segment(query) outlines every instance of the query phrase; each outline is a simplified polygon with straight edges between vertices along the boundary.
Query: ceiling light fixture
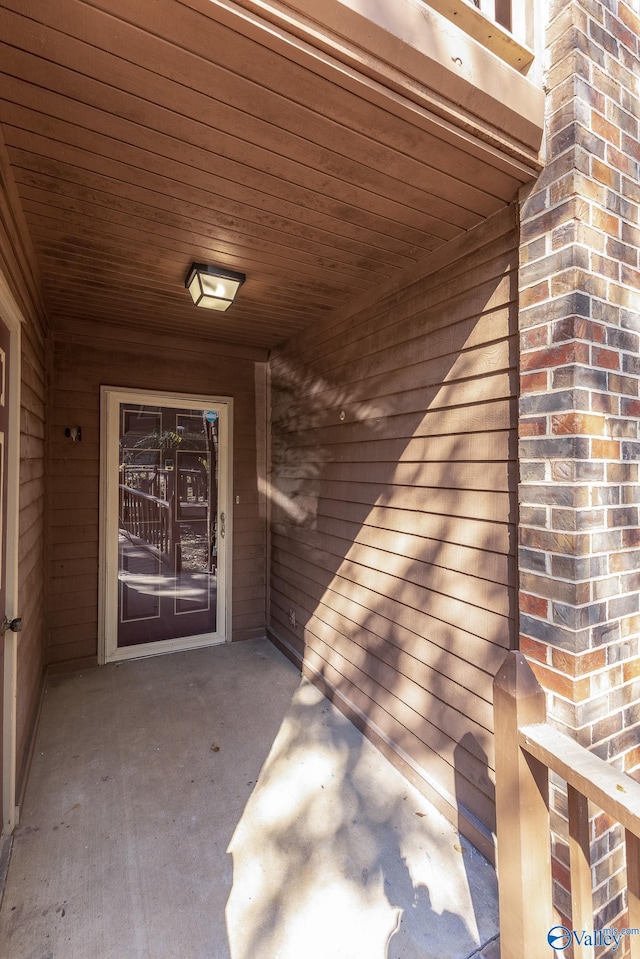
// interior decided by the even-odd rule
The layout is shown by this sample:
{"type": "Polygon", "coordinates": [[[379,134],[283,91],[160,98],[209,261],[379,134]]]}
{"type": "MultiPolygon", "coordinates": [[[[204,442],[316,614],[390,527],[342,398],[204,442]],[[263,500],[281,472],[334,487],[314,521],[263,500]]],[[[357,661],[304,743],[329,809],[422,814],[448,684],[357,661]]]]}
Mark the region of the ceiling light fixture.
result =
{"type": "Polygon", "coordinates": [[[201,264],[193,263],[186,278],[185,285],[189,291],[195,305],[206,308],[225,312],[233,302],[239,288],[246,279],[245,275],[228,269],[201,264]]]}

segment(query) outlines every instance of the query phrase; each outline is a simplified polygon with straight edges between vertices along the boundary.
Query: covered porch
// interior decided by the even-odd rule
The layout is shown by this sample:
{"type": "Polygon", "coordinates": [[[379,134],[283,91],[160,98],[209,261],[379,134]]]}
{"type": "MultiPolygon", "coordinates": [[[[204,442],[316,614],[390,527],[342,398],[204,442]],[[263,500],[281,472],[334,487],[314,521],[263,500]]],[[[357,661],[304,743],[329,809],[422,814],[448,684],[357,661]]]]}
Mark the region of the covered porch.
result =
{"type": "Polygon", "coordinates": [[[231,643],[270,636],[394,762],[491,859],[494,833],[491,682],[506,650],[516,644],[517,198],[539,172],[544,103],[532,44],[534,4],[523,21],[505,4],[399,2],[391,7],[353,0],[276,2],[65,0],[60,11],[25,0],[2,0],[0,14],[2,48],[0,310],[12,317],[11,526],[7,614],[23,622],[21,634],[6,631],[3,821],[7,835],[19,820],[43,675],[48,668],[86,668],[107,660],[106,632],[119,613],[105,580],[109,560],[106,506],[117,484],[106,472],[103,390],[215,398],[229,408],[228,499],[215,521],[226,533],[225,587],[217,595],[217,640],[231,643]],[[236,304],[225,314],[195,308],[184,284],[191,262],[212,263],[247,275],[236,304]]]}
{"type": "MultiPolygon", "coordinates": [[[[40,833],[25,791],[45,677],[48,701],[140,672],[143,694],[156,670],[175,664],[168,705],[185,661],[173,656],[93,669],[110,658],[109,623],[120,622],[107,539],[121,528],[104,517],[133,465],[139,494],[172,522],[175,561],[206,555],[209,589],[175,602],[172,617],[215,609],[215,649],[192,655],[242,661],[269,639],[314,683],[282,696],[282,711],[243,725],[250,765],[227,773],[239,804],[219,838],[219,863],[234,857],[232,895],[216,907],[238,915],[243,831],[271,784],[265,782],[301,716],[325,694],[488,861],[494,859],[501,796],[527,864],[539,844],[544,907],[530,910],[529,889],[503,879],[519,858],[502,838],[501,893],[518,892],[518,909],[502,908],[502,949],[523,959],[550,945],[551,889],[563,923],[640,926],[640,799],[632,801],[640,760],[639,320],[638,70],[640,19],[628,0],[544,4],[528,0],[237,0],[0,0],[0,559],[2,771],[2,834],[24,851],[40,833]],[[213,424],[181,450],[177,414],[227,422],[225,505],[208,479],[179,517],[166,490],[141,488],[147,453],[110,477],[103,397],[109,390],[143,397],[140,422],[155,416],[159,427],[129,435],[162,437],[154,470],[212,477],[213,424]],[[195,308],[184,282],[195,262],[239,272],[247,279],[228,314],[195,308]],[[535,723],[519,716],[519,669],[502,671],[507,655],[535,668],[533,703],[547,699],[549,721],[568,731],[588,776],[567,768],[537,708],[535,723]],[[530,833],[521,832],[508,779],[514,768],[539,814],[530,833]],[[494,678],[500,669],[512,732],[500,751],[501,722],[494,722],[494,678]],[[226,542],[194,546],[195,510],[226,542]],[[253,745],[263,720],[270,730],[257,754],[253,745]],[[548,769],[567,781],[549,792],[548,769]],[[587,803],[605,802],[591,819],[587,803]]],[[[381,916],[376,949],[412,948],[412,902],[435,922],[448,911],[458,932],[472,931],[469,916],[435,896],[439,884],[415,865],[388,825],[408,801],[390,800],[377,819],[354,778],[368,745],[349,746],[339,716],[339,733],[322,731],[306,745],[338,744],[332,808],[313,820],[314,850],[349,838],[345,823],[364,839],[352,869],[328,864],[357,916],[373,903],[381,916]],[[383,866],[383,837],[390,839],[395,865],[383,866]]],[[[141,756],[164,751],[152,738],[115,754],[117,716],[112,737],[85,743],[95,791],[123,787],[104,807],[131,839],[132,861],[115,861],[114,876],[126,874],[134,907],[154,911],[152,885],[136,857],[141,847],[157,866],[154,834],[137,834],[122,810],[141,756]]],[[[228,761],[223,735],[209,735],[211,695],[186,729],[172,706],[165,744],[179,732],[172,768],[149,781],[164,791],[197,736],[205,739],[206,762],[228,761]]],[[[113,819],[84,821],[80,798],[47,821],[51,838],[76,824],[89,854],[113,847],[113,819]]],[[[40,725],[49,753],[85,737],[85,719],[95,692],[40,725]]],[[[324,756],[313,769],[314,792],[274,791],[285,812],[286,848],[293,830],[291,811],[325,798],[324,756]]],[[[276,899],[255,875],[266,901],[237,935],[266,939],[277,950],[276,899]]],[[[173,853],[188,790],[207,776],[202,755],[182,791],[164,796],[177,821],[161,823],[173,853]]],[[[73,892],[64,901],[34,906],[65,923],[73,892]]],[[[134,699],[120,706],[136,730],[134,699]]],[[[69,800],[64,780],[53,778],[54,794],[69,800]]]]}

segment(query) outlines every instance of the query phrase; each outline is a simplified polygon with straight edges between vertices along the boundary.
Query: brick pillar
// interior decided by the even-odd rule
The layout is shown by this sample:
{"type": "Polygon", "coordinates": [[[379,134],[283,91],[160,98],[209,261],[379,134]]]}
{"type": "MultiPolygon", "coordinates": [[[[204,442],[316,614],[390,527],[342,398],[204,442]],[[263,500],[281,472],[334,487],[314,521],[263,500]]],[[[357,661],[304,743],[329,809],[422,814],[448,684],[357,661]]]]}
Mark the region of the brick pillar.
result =
{"type": "MultiPolygon", "coordinates": [[[[520,319],[521,367],[520,430],[520,644],[548,693],[549,713],[561,727],[602,757],[631,773],[640,771],[640,531],[639,527],[640,389],[639,161],[640,67],[638,0],[553,0],[547,25],[547,114],[545,171],[521,204],[520,319]]],[[[593,822],[593,862],[601,861],[595,897],[599,927],[611,924],[624,912],[622,858],[614,828],[600,815],[593,822]],[[613,867],[613,878],[601,878],[613,867]]],[[[570,912],[565,847],[559,839],[555,867],[555,901],[566,917],[570,912]]],[[[566,802],[561,791],[555,793],[554,818],[560,834],[566,802]]]]}

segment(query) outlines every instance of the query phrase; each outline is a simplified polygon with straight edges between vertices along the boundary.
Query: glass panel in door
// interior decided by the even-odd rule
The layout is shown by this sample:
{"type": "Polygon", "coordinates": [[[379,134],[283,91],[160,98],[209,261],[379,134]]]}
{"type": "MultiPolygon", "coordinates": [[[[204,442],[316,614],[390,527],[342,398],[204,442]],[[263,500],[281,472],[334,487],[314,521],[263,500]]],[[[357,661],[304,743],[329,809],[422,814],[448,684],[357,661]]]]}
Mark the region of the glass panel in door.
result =
{"type": "Polygon", "coordinates": [[[122,648],[216,633],[218,609],[217,555],[218,551],[219,414],[214,410],[176,408],[152,404],[123,402],[119,404],[118,616],[117,647],[122,648]]]}

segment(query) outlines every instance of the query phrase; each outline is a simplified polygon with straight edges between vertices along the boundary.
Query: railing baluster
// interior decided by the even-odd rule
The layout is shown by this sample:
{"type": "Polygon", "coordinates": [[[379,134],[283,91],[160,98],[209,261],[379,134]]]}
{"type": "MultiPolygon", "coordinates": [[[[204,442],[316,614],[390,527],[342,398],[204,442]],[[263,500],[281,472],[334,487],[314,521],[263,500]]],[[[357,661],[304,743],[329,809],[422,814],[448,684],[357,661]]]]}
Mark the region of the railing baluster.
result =
{"type": "Polygon", "coordinates": [[[534,5],[532,0],[512,0],[511,7],[511,17],[510,30],[513,36],[517,41],[530,47],[534,46],[534,5]]]}
{"type": "MultiPolygon", "coordinates": [[[[593,925],[593,908],[590,857],[589,822],[588,800],[577,790],[569,784],[568,790],[570,867],[571,877],[572,924],[575,930],[591,929],[593,925]]],[[[575,943],[574,948],[574,959],[589,959],[594,956],[593,946],[575,943]]]]}
{"type": "Polygon", "coordinates": [[[550,829],[548,803],[548,775],[546,767],[519,748],[518,730],[521,725],[546,722],[545,696],[525,658],[519,652],[510,652],[496,676],[494,687],[496,775],[497,858],[499,881],[499,897],[501,952],[505,959],[531,959],[539,954],[552,924],[550,850],[550,829]]]}
{"type": "MultiPolygon", "coordinates": [[[[627,828],[625,834],[627,873],[628,908],[629,928],[640,928],[640,839],[627,828]]],[[[640,935],[630,935],[628,939],[631,959],[640,959],[640,935]]]]}

